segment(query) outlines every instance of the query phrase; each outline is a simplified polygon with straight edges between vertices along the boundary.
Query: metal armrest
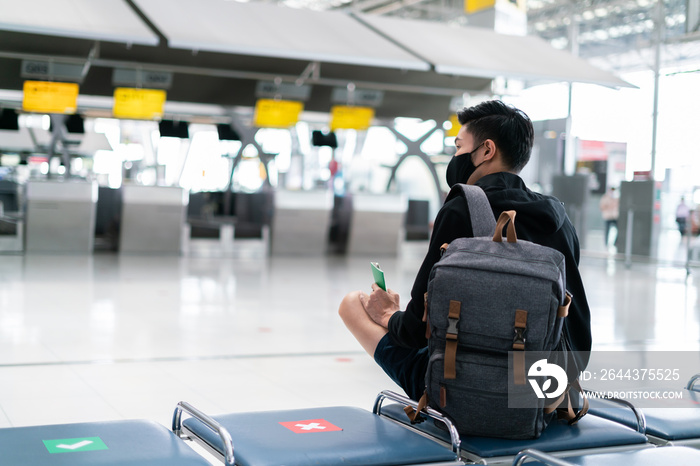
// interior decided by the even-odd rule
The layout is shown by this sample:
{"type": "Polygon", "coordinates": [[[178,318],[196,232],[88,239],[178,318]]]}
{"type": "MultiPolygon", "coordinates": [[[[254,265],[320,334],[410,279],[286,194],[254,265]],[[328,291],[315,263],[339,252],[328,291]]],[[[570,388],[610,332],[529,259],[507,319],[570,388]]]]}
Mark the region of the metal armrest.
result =
{"type": "Polygon", "coordinates": [[[636,429],[640,434],[646,435],[646,428],[647,428],[645,415],[640,409],[636,407],[631,403],[625,400],[617,398],[612,397],[602,396],[602,394],[595,396],[596,392],[588,390],[583,390],[590,399],[602,399],[609,400],[628,408],[632,411],[636,419],[637,424],[636,429]]]}
{"type": "Polygon", "coordinates": [[[686,389],[694,391],[700,391],[694,388],[695,382],[697,382],[700,378],[700,373],[692,376],[689,381],[686,387],[686,389]]]}
{"type": "Polygon", "coordinates": [[[512,466],[521,466],[527,458],[532,458],[551,466],[573,466],[573,464],[564,460],[534,449],[525,449],[517,454],[514,459],[512,466]]]}
{"type": "Polygon", "coordinates": [[[226,464],[231,465],[235,464],[234,450],[232,438],[229,432],[214,419],[197,409],[188,403],[180,401],[177,405],[173,414],[172,431],[179,437],[181,437],[182,431],[182,413],[183,411],[201,422],[210,429],[218,434],[222,440],[224,453],[226,464]]]}
{"type": "MultiPolygon", "coordinates": [[[[450,435],[452,447],[452,451],[459,457],[461,440],[458,432],[454,424],[451,420],[432,408],[426,407],[421,413],[425,414],[434,419],[445,424],[446,428],[450,435]]],[[[388,390],[386,390],[381,392],[377,397],[373,409],[373,413],[381,416],[381,406],[384,400],[388,399],[403,405],[417,409],[419,404],[409,398],[388,390]]]]}

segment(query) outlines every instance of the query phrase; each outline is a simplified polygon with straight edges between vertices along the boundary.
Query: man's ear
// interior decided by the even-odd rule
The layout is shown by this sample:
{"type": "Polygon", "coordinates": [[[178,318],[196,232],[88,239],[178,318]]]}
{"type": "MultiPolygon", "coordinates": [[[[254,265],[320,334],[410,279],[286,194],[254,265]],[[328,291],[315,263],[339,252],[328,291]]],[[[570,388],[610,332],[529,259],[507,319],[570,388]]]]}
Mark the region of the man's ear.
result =
{"type": "Polygon", "coordinates": [[[484,158],[485,160],[489,160],[493,159],[496,154],[496,146],[493,140],[487,138],[484,142],[485,149],[484,154],[484,158]]]}

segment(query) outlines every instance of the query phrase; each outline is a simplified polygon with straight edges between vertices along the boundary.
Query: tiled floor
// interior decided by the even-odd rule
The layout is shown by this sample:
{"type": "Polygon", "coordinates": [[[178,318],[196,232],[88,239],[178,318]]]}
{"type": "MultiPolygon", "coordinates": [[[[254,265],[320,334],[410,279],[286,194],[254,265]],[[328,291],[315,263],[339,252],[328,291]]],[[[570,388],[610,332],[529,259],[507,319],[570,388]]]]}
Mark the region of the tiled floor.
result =
{"type": "MultiPolygon", "coordinates": [[[[145,417],[169,426],[174,405],[183,399],[207,412],[214,413],[334,405],[352,405],[370,409],[376,394],[383,389],[397,389],[350,336],[337,316],[337,305],[346,291],[371,288],[370,258],[324,257],[313,258],[267,257],[259,244],[240,242],[231,254],[205,253],[212,250],[194,247],[188,257],[136,257],[102,254],[86,257],[0,255],[0,427],[145,417]]],[[[600,247],[582,258],[581,267],[592,311],[595,349],[699,350],[700,346],[700,310],[697,297],[700,286],[700,268],[687,277],[684,267],[635,262],[627,269],[624,262],[611,260],[600,247]]],[[[390,287],[407,297],[426,243],[407,243],[398,258],[379,258],[390,287]]],[[[677,238],[664,243],[670,255],[683,254],[677,238]]]]}

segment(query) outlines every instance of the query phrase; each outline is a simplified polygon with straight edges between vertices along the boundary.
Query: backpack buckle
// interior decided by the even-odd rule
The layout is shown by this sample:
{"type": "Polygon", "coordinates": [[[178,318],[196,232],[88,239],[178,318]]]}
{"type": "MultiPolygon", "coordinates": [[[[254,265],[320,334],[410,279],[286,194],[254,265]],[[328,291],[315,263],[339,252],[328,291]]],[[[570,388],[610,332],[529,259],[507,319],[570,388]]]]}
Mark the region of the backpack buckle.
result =
{"type": "Polygon", "coordinates": [[[513,342],[513,350],[524,350],[526,338],[525,337],[525,332],[527,328],[527,311],[517,309],[515,313],[515,319],[514,328],[515,334],[513,342]]]}
{"type": "Polygon", "coordinates": [[[448,318],[447,338],[454,340],[456,340],[459,332],[458,327],[459,320],[460,316],[461,306],[461,301],[450,300],[448,318]]]}
{"type": "Polygon", "coordinates": [[[456,318],[448,317],[448,327],[446,331],[447,334],[457,336],[458,332],[458,328],[459,318],[456,318]]]}

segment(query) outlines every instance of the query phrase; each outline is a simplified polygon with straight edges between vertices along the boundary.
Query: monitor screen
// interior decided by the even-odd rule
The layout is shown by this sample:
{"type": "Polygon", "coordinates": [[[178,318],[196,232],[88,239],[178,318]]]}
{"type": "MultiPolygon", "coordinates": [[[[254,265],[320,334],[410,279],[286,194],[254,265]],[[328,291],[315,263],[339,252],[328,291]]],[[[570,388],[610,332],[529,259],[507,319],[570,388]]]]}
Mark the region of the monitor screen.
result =
{"type": "MultiPolygon", "coordinates": [[[[84,125],[84,120],[82,116],[78,114],[74,114],[72,115],[68,115],[64,123],[66,129],[68,133],[77,134],[85,134],[84,125]]],[[[53,117],[49,127],[49,131],[53,132],[53,117]]]]}
{"type": "Polygon", "coordinates": [[[218,124],[217,129],[219,140],[227,140],[240,141],[241,139],[238,133],[233,129],[231,125],[227,124],[218,124]]]}
{"type": "Polygon", "coordinates": [[[181,138],[185,139],[189,138],[188,123],[184,121],[162,120],[159,124],[160,137],[168,137],[181,138]]]}
{"type": "Polygon", "coordinates": [[[14,109],[4,108],[0,113],[0,129],[5,130],[19,130],[18,114],[14,109]]]}
{"type": "Polygon", "coordinates": [[[65,122],[66,128],[69,133],[78,134],[85,134],[84,124],[84,120],[82,116],[78,114],[72,114],[74,115],[69,115],[65,122]]]}
{"type": "Polygon", "coordinates": [[[312,132],[312,144],[315,146],[328,146],[332,148],[337,148],[338,146],[337,140],[336,136],[334,132],[326,133],[322,133],[324,132],[316,130],[312,132]]]}

